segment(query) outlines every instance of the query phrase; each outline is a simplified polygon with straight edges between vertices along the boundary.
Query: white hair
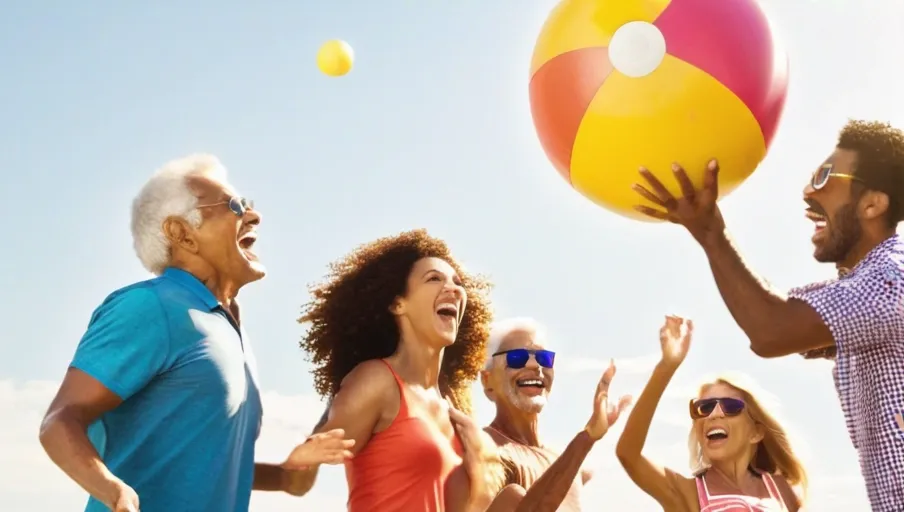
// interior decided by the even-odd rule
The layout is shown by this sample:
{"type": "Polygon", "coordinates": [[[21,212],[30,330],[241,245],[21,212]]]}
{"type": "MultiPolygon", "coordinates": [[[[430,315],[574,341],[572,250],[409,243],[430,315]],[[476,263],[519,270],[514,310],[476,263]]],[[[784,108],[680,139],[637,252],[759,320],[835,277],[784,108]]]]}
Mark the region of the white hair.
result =
{"type": "Polygon", "coordinates": [[[132,202],[131,229],[134,249],[143,266],[153,274],[160,275],[170,262],[170,245],[163,231],[163,222],[169,217],[181,217],[195,227],[201,226],[202,216],[197,208],[198,198],[189,187],[187,178],[199,175],[206,175],[225,180],[226,171],[217,157],[209,154],[196,154],[170,161],[156,171],[141,189],[132,202]]]}
{"type": "Polygon", "coordinates": [[[493,362],[493,356],[499,349],[502,343],[508,336],[514,332],[527,332],[533,335],[539,343],[546,343],[546,330],[544,326],[532,318],[526,317],[516,317],[497,322],[492,325],[488,342],[485,364],[486,369],[492,368],[493,362]]]}

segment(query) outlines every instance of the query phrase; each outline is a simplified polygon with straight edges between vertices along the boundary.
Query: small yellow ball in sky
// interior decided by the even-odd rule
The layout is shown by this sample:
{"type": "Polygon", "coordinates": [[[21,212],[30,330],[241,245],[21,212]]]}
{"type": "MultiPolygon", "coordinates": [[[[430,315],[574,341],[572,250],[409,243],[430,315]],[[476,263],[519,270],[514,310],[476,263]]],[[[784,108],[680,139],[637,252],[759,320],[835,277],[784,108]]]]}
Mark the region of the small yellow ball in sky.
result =
{"type": "Polygon", "coordinates": [[[340,40],[331,40],[324,43],[320,48],[317,54],[317,64],[319,69],[325,74],[332,77],[342,76],[348,73],[352,68],[354,59],[354,52],[350,45],[344,41],[340,40]]]}

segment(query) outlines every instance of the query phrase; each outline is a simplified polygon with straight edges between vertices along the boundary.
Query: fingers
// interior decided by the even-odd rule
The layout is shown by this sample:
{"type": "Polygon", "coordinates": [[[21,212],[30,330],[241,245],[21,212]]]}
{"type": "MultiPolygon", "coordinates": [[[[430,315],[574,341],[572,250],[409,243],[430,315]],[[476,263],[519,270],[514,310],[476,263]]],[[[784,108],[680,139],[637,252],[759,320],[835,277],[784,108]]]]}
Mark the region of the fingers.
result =
{"type": "Polygon", "coordinates": [[[696,191],[694,186],[683,168],[678,164],[676,163],[672,165],[673,174],[678,183],[684,197],[687,201],[692,202],[695,200],[696,191]]]}
{"type": "Polygon", "coordinates": [[[610,406],[608,412],[607,417],[608,423],[610,427],[616,423],[621,414],[625,412],[631,405],[634,399],[630,395],[626,395],[619,398],[617,405],[610,406]]]}
{"type": "Polygon", "coordinates": [[[718,176],[720,169],[718,161],[716,159],[712,159],[708,164],[704,177],[704,188],[712,192],[714,197],[718,197],[718,176]]]}
{"type": "Polygon", "coordinates": [[[904,431],[904,416],[900,413],[896,414],[895,415],[895,419],[897,424],[903,433],[904,431]]]}
{"type": "Polygon", "coordinates": [[[607,393],[612,380],[616,372],[616,367],[613,360],[610,359],[609,365],[602,375],[599,382],[598,387],[598,393],[607,393]]]}
{"type": "MultiPolygon", "coordinates": [[[[326,438],[342,438],[345,436],[345,432],[343,428],[338,428],[329,431],[320,433],[314,435],[319,436],[326,438]]],[[[313,437],[315,436],[310,436],[313,437]]]]}
{"type": "Polygon", "coordinates": [[[459,423],[468,423],[471,419],[470,417],[461,411],[455,408],[450,406],[449,409],[449,415],[452,422],[459,423]]]}
{"type": "Polygon", "coordinates": [[[652,208],[642,205],[635,205],[634,210],[642,214],[655,219],[669,221],[670,219],[668,213],[652,208]]]}
{"type": "Polygon", "coordinates": [[[631,407],[633,403],[633,397],[630,395],[624,395],[619,399],[617,407],[620,412],[624,411],[631,407]]]}
{"type": "Polygon", "coordinates": [[[641,167],[639,171],[642,177],[646,180],[650,187],[652,194],[657,199],[652,201],[671,210],[677,206],[677,200],[653,174],[648,169],[641,167]]]}
{"type": "Polygon", "coordinates": [[[632,189],[642,197],[647,200],[657,205],[665,207],[665,206],[662,200],[643,186],[639,184],[632,185],[632,189]]]}

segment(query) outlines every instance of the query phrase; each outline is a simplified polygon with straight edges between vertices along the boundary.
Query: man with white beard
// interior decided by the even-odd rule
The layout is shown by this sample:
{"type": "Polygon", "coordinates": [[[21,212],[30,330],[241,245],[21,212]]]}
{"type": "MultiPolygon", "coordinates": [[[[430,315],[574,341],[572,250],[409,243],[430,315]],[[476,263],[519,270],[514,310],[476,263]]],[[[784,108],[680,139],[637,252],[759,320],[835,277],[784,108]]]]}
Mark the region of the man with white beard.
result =
{"type": "MultiPolygon", "coordinates": [[[[594,444],[606,432],[596,428],[594,418],[576,435],[561,455],[543,444],[538,437],[538,416],[547,402],[553,384],[555,353],[546,348],[546,340],[543,327],[531,319],[515,318],[496,324],[491,332],[486,366],[480,377],[486,396],[496,404],[496,417],[485,430],[497,444],[505,469],[506,485],[516,484],[526,489],[544,486],[543,492],[530,494],[543,497],[543,504],[538,506],[544,510],[556,509],[561,512],[580,512],[581,490],[590,477],[590,473],[580,467],[594,444]]],[[[602,376],[597,391],[597,399],[607,400],[609,384],[615,373],[615,366],[610,366],[602,376]]],[[[630,401],[630,397],[622,397],[617,404],[607,407],[607,425],[611,425],[630,401]]]]}

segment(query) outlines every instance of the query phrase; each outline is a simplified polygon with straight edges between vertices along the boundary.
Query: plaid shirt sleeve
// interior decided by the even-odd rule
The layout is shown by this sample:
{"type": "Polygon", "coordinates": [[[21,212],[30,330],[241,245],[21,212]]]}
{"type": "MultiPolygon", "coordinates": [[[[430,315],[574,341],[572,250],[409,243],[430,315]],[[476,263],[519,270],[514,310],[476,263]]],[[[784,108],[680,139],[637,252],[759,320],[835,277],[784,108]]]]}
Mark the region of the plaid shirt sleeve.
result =
{"type": "Polygon", "coordinates": [[[902,293],[899,273],[876,266],[868,270],[826,282],[812,284],[790,290],[789,298],[805,302],[817,312],[831,332],[836,346],[808,352],[805,357],[818,357],[822,354],[832,354],[836,351],[856,352],[884,339],[883,337],[869,335],[881,329],[881,323],[895,311],[889,306],[895,303],[894,298],[902,293]]]}

